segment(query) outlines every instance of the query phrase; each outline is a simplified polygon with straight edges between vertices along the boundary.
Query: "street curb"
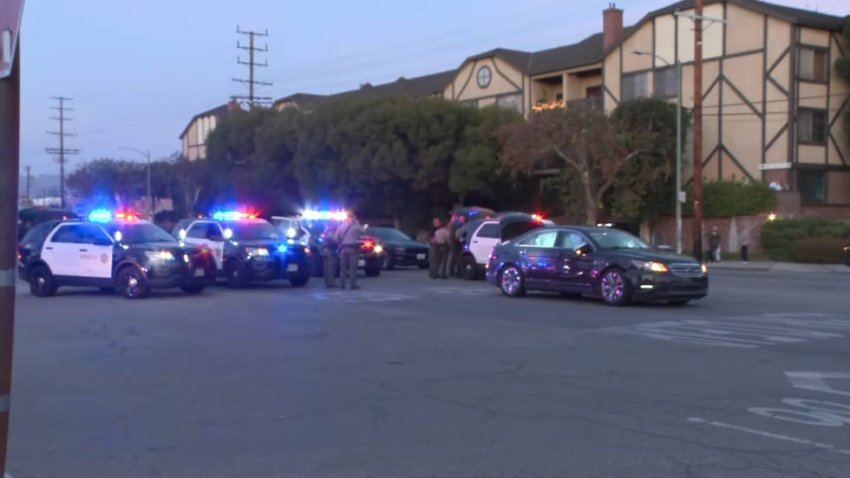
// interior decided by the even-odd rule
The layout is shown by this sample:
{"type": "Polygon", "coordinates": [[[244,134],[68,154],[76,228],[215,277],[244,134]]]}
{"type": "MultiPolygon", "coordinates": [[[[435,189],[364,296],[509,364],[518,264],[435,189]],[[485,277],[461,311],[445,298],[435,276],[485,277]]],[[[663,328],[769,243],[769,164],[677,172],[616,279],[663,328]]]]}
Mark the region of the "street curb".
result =
{"type": "Polygon", "coordinates": [[[820,265],[774,263],[761,265],[727,264],[718,265],[717,263],[713,263],[708,265],[710,270],[725,270],[744,271],[767,272],[802,273],[804,274],[815,273],[846,274],[850,274],[850,267],[842,265],[820,265]]]}

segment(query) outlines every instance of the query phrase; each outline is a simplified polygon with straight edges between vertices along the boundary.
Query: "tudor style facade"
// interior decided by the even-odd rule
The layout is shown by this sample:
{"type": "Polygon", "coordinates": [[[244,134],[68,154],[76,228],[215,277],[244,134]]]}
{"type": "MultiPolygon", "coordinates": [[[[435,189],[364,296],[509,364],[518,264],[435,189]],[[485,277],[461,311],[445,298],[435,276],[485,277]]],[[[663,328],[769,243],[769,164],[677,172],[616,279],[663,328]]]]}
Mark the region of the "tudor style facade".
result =
{"type": "MultiPolygon", "coordinates": [[[[704,17],[726,21],[704,21],[703,58],[703,159],[705,180],[746,179],[777,184],[798,194],[799,206],[850,206],[850,149],[843,130],[842,115],[848,108],[849,84],[839,77],[834,67],[835,59],[847,51],[840,33],[842,20],[836,17],[749,0],[709,1],[704,8],[704,17]]],[[[693,104],[694,70],[693,2],[681,2],[647,15],[605,56],[603,72],[606,111],[615,108],[620,102],[643,96],[653,96],[675,100],[678,85],[675,64],[679,60],[683,66],[682,82],[684,107],[691,108],[693,104]]],[[[692,163],[692,150],[689,146],[686,174],[692,163]]]]}

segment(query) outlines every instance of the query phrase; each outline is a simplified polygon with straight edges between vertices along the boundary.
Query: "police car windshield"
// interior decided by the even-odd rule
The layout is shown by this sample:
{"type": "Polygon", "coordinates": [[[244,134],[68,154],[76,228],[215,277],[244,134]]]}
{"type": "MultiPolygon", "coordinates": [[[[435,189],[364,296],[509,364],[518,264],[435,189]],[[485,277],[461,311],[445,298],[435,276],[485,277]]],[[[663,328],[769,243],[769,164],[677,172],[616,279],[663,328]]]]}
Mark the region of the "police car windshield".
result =
{"type": "Polygon", "coordinates": [[[253,220],[249,221],[241,221],[223,222],[222,225],[225,229],[231,229],[234,239],[243,240],[277,240],[281,237],[277,229],[267,222],[258,220],[253,220]]]}
{"type": "Polygon", "coordinates": [[[648,249],[649,246],[641,240],[633,235],[626,232],[614,229],[598,230],[590,231],[589,234],[596,243],[603,249],[648,249]]]}
{"type": "Polygon", "coordinates": [[[104,226],[107,232],[118,241],[125,244],[158,243],[173,243],[177,241],[174,238],[162,229],[155,225],[150,223],[111,223],[104,226]]]}

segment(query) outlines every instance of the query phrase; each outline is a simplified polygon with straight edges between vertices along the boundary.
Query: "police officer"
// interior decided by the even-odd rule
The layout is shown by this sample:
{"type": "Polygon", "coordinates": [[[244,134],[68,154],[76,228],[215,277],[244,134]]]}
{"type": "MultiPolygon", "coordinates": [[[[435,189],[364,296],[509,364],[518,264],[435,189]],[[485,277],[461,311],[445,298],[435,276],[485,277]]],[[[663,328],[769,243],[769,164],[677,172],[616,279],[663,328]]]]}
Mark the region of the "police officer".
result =
{"type": "Polygon", "coordinates": [[[460,270],[459,263],[463,248],[463,244],[460,239],[460,231],[464,224],[464,216],[457,214],[452,216],[449,230],[450,236],[448,263],[448,272],[450,276],[456,277],[460,277],[460,270]]]}
{"type": "Polygon", "coordinates": [[[449,274],[450,249],[452,246],[451,226],[447,224],[435,231],[435,241],[437,256],[437,269],[435,278],[449,279],[449,274]]]}
{"type": "Polygon", "coordinates": [[[356,283],[357,272],[360,247],[360,238],[364,230],[353,212],[347,220],[342,223],[338,228],[335,235],[337,241],[340,246],[340,274],[341,286],[344,290],[347,286],[353,290],[361,288],[356,283]]]}
{"type": "Polygon", "coordinates": [[[338,225],[336,221],[330,220],[323,231],[323,241],[321,247],[321,253],[323,257],[324,271],[324,275],[326,288],[337,288],[335,278],[338,265],[338,260],[337,255],[339,247],[336,237],[338,225]]]}
{"type": "Polygon", "coordinates": [[[441,218],[435,217],[432,220],[432,224],[430,237],[429,264],[429,277],[437,279],[439,263],[437,253],[438,255],[435,239],[436,233],[442,226],[441,218]]]}

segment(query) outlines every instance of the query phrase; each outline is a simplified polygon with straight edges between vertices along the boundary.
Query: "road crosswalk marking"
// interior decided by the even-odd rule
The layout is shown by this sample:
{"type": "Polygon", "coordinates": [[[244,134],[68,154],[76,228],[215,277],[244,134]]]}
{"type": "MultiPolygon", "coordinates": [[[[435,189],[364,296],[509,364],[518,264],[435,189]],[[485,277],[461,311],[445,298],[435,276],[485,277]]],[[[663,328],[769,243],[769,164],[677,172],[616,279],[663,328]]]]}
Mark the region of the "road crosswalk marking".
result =
{"type": "Polygon", "coordinates": [[[672,321],[663,321],[603,329],[608,332],[642,336],[648,338],[673,342],[699,345],[748,349],[818,340],[842,338],[850,331],[850,320],[842,319],[821,314],[783,314],[765,314],[754,317],[730,317],[708,320],[691,319],[672,321]]]}
{"type": "Polygon", "coordinates": [[[360,290],[358,291],[340,291],[315,293],[311,295],[317,300],[353,303],[391,302],[408,300],[416,297],[404,294],[390,293],[375,291],[366,291],[360,290]]]}

